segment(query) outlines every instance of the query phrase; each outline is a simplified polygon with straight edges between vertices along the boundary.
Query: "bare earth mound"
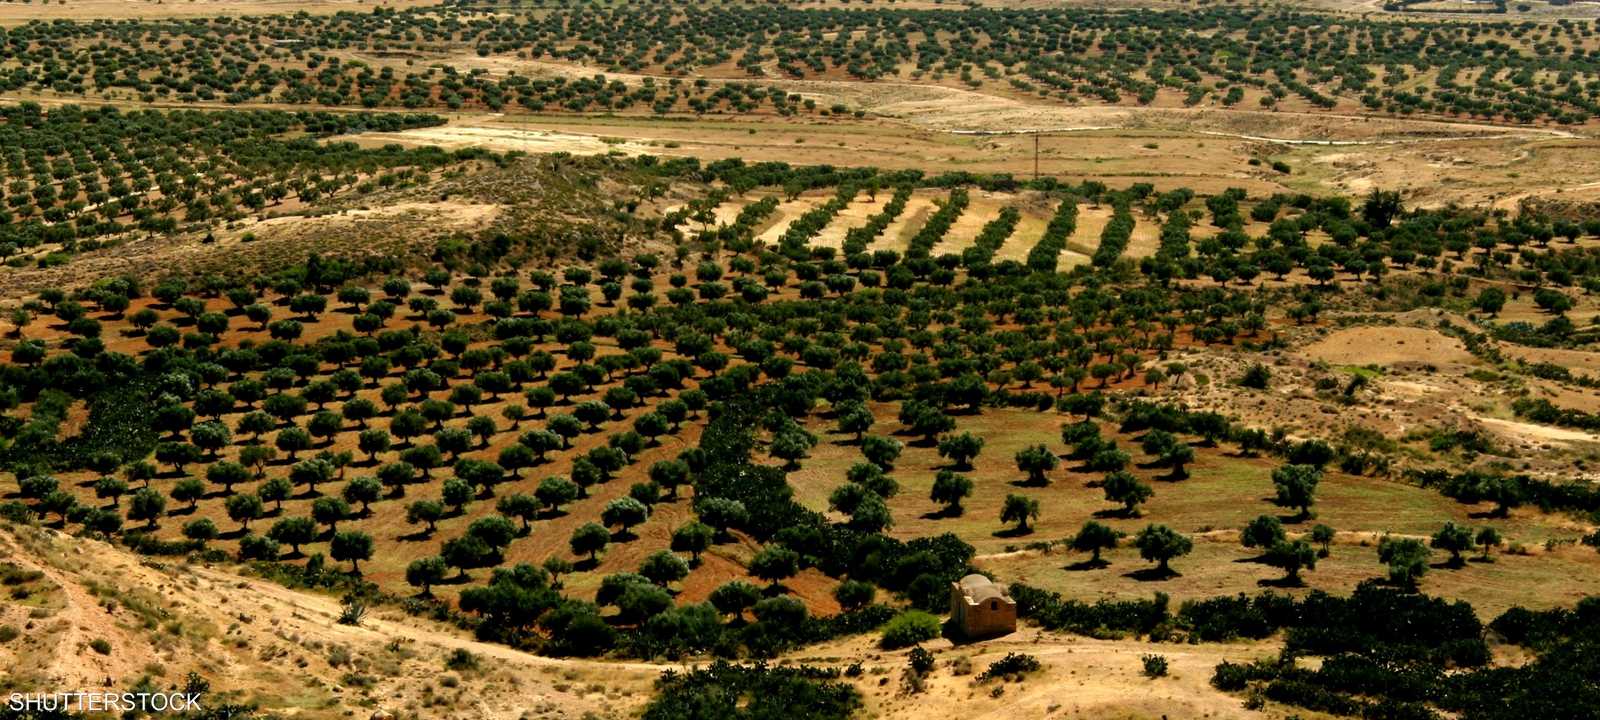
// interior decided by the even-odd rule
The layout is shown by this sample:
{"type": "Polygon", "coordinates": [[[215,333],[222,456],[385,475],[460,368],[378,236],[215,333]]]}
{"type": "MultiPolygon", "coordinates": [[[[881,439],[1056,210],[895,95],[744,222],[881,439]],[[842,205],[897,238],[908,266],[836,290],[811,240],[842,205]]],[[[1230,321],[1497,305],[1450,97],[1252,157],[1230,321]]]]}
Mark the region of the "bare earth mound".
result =
{"type": "Polygon", "coordinates": [[[1303,349],[1304,354],[1312,359],[1340,365],[1469,364],[1475,359],[1459,341],[1431,330],[1399,327],[1361,327],[1337,331],[1303,349]]]}

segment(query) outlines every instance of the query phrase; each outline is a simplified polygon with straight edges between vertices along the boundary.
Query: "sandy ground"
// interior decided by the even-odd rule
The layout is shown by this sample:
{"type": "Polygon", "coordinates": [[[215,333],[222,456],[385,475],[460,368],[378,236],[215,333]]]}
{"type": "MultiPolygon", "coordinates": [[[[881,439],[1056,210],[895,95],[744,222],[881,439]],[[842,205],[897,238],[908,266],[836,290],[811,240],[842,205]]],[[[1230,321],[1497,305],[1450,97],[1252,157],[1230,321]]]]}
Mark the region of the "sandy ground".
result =
{"type": "Polygon", "coordinates": [[[1472,363],[1476,360],[1459,341],[1434,331],[1408,327],[1359,327],[1337,331],[1304,348],[1303,352],[1311,358],[1339,365],[1367,365],[1430,364],[1439,365],[1472,363]]]}
{"type": "Polygon", "coordinates": [[[1497,433],[1513,435],[1535,443],[1554,442],[1565,446],[1574,443],[1600,443],[1600,436],[1577,430],[1495,418],[1477,417],[1477,421],[1484,424],[1497,433]]]}
{"type": "MultiPolygon", "coordinates": [[[[737,219],[741,211],[747,206],[763,198],[766,194],[754,192],[748,195],[734,198],[725,201],[712,209],[712,219],[709,227],[714,227],[733,224],[737,219]]],[[[673,213],[684,208],[686,204],[679,204],[666,205],[662,211],[664,215],[673,213]]],[[[700,228],[700,223],[691,219],[689,227],[700,228]]]]}
{"type": "Polygon", "coordinates": [[[775,212],[767,218],[767,226],[756,234],[756,240],[770,245],[777,245],[791,224],[802,215],[824,205],[832,198],[832,193],[812,193],[797,198],[791,201],[782,201],[775,212]]]}
{"type": "MultiPolygon", "coordinates": [[[[1470,321],[1445,312],[1420,311],[1382,315],[1390,324],[1333,329],[1285,322],[1279,331],[1289,337],[1292,350],[1263,357],[1218,350],[1176,352],[1168,360],[1188,364],[1191,376],[1207,378],[1201,385],[1187,380],[1179,387],[1169,386],[1155,393],[1197,407],[1219,411],[1260,428],[1283,427],[1291,436],[1338,438],[1352,425],[1371,429],[1412,448],[1399,454],[1397,472],[1415,459],[1431,457],[1427,439],[1437,432],[1483,432],[1503,457],[1481,456],[1479,462],[1504,461],[1535,476],[1562,482],[1578,479],[1600,482],[1600,474],[1586,460],[1600,445],[1600,437],[1581,431],[1526,422],[1515,415],[1511,404],[1521,397],[1541,397],[1559,406],[1589,411],[1600,410],[1593,393],[1578,386],[1539,379],[1493,368],[1471,356],[1459,342],[1431,328],[1444,320],[1470,328],[1470,321]],[[1266,391],[1241,391],[1234,382],[1250,364],[1263,361],[1272,371],[1272,384],[1266,391]],[[1349,398],[1339,398],[1357,371],[1371,380],[1349,398]],[[1315,383],[1330,381],[1332,390],[1316,391],[1315,383]]],[[[1502,344],[1498,347],[1509,356],[1523,354],[1525,362],[1545,358],[1544,352],[1562,353],[1551,359],[1577,369],[1596,360],[1584,351],[1541,351],[1502,344]]]]}
{"type": "Polygon", "coordinates": [[[1500,344],[1501,351],[1507,355],[1531,363],[1554,363],[1576,371],[1591,374],[1600,373],[1600,353],[1582,350],[1555,348],[1535,348],[1505,344],[1500,344]]]}
{"type": "Polygon", "coordinates": [[[1011,635],[971,645],[953,645],[945,639],[925,644],[938,661],[923,693],[907,694],[899,681],[907,651],[881,652],[866,637],[818,646],[805,655],[821,658],[863,656],[868,682],[858,683],[866,693],[868,717],[903,718],[957,717],[978,720],[1012,720],[1016,718],[1257,718],[1282,716],[1279,707],[1263,713],[1244,710],[1240,699],[1212,689],[1208,682],[1216,665],[1226,659],[1237,662],[1275,654],[1279,644],[1275,641],[1204,645],[1166,645],[1124,640],[1100,640],[1024,628],[1011,635]],[[1017,683],[978,683],[974,676],[1012,651],[1032,655],[1045,667],[1017,683]],[[1142,656],[1157,653],[1169,661],[1169,677],[1151,680],[1142,675],[1142,656]],[[956,660],[963,657],[973,670],[971,675],[955,675],[956,660]]]}
{"type": "MultiPolygon", "coordinates": [[[[1091,255],[1099,246],[1105,226],[1113,215],[1113,210],[1108,204],[1095,207],[1084,205],[1079,208],[1076,230],[1068,242],[1068,248],[1091,255]]],[[[1127,246],[1122,256],[1135,259],[1154,255],[1159,243],[1159,227],[1158,222],[1138,212],[1133,212],[1135,224],[1127,246]]]]}
{"type": "Polygon", "coordinates": [[[850,229],[865,226],[871,217],[880,213],[893,193],[880,193],[875,201],[865,193],[861,193],[835,216],[834,220],[812,239],[810,245],[840,249],[850,229]]]}
{"type": "Polygon", "coordinates": [[[531,153],[545,153],[564,152],[576,155],[594,155],[618,152],[629,155],[648,154],[664,154],[662,149],[645,143],[597,136],[505,127],[485,127],[465,125],[449,125],[393,132],[367,133],[344,139],[358,139],[364,144],[382,144],[393,142],[415,145],[436,145],[446,149],[483,148],[499,151],[521,151],[531,153]]]}
{"type": "Polygon", "coordinates": [[[943,191],[917,190],[912,195],[903,211],[869,246],[869,250],[889,249],[904,253],[911,239],[937,209],[934,203],[935,198],[943,199],[946,195],[943,191]]]}
{"type": "MultiPolygon", "coordinates": [[[[1002,209],[1010,202],[1011,198],[1001,194],[977,190],[969,191],[968,205],[941,240],[932,248],[932,255],[936,257],[945,253],[958,253],[971,245],[984,226],[996,218],[1002,209]]],[[[1011,242],[1013,238],[1008,238],[1007,243],[1011,242]]]]}
{"type": "Polygon", "coordinates": [[[480,227],[498,214],[501,208],[494,204],[448,201],[434,202],[402,202],[371,207],[360,207],[320,215],[276,215],[263,219],[238,223],[224,236],[237,239],[246,233],[278,235],[283,234],[322,234],[337,226],[355,224],[368,220],[388,219],[407,216],[424,218],[431,224],[453,227],[480,227]]]}
{"type": "Polygon", "coordinates": [[[1280,147],[1276,156],[1296,168],[1296,174],[1287,181],[1294,186],[1347,194],[1363,194],[1375,187],[1398,190],[1412,203],[1431,207],[1451,203],[1488,205],[1515,211],[1519,202],[1529,198],[1552,200],[1591,201],[1600,196],[1600,159],[1594,151],[1600,146],[1594,138],[1540,138],[1526,137],[1404,143],[1384,146],[1381,153],[1374,147],[1280,147]]]}

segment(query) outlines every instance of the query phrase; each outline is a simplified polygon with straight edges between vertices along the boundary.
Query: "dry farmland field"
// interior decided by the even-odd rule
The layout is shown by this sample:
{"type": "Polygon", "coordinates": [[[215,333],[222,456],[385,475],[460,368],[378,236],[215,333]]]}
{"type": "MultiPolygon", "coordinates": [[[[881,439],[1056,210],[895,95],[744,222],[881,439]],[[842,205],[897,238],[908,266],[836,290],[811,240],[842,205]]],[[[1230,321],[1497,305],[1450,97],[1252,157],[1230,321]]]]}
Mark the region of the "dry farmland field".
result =
{"type": "MultiPolygon", "coordinates": [[[[0,2],[0,661],[0,694],[190,692],[202,707],[155,717],[588,719],[1167,718],[1466,720],[1600,719],[1600,20],[1593,3],[1076,0],[571,1],[567,0],[37,0],[0,2]]],[[[0,719],[133,717],[88,706],[54,710],[5,704],[0,719]]]]}

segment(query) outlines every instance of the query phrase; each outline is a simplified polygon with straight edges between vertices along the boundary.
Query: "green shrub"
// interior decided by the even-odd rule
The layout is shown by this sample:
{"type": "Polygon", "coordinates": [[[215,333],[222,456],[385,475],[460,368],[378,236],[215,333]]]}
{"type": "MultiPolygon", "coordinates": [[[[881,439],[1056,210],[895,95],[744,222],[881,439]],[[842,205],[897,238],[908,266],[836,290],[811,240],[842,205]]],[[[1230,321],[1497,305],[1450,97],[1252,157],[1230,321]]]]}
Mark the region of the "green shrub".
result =
{"type": "Polygon", "coordinates": [[[21,502],[13,501],[8,501],[0,504],[0,519],[11,523],[27,525],[35,522],[37,518],[27,505],[21,502]]]}
{"type": "Polygon", "coordinates": [[[1271,379],[1271,370],[1261,363],[1255,363],[1237,380],[1240,386],[1256,389],[1267,389],[1271,379]]]}
{"type": "Polygon", "coordinates": [[[366,604],[357,598],[351,596],[347,596],[341,600],[341,611],[337,620],[339,624],[359,627],[367,609],[366,604]]]}
{"type": "Polygon", "coordinates": [[[1223,691],[1240,691],[1246,688],[1250,680],[1254,677],[1250,667],[1246,665],[1225,661],[1216,666],[1211,682],[1214,687],[1223,691]]]}
{"type": "Polygon", "coordinates": [[[1001,659],[991,664],[979,677],[979,681],[986,681],[999,678],[1012,678],[1040,670],[1043,666],[1038,659],[1031,655],[1020,653],[1009,653],[1001,659]]]}
{"type": "Polygon", "coordinates": [[[938,618],[926,612],[915,610],[908,610],[892,619],[885,625],[880,645],[886,649],[896,649],[916,644],[939,637],[941,624],[938,618]]]}
{"type": "Polygon", "coordinates": [[[811,720],[843,720],[857,713],[862,705],[860,695],[850,684],[838,681],[839,670],[804,666],[770,667],[764,664],[738,665],[719,660],[709,666],[688,672],[666,671],[656,683],[657,695],[643,711],[642,720],[682,720],[686,718],[725,718],[736,719],[793,717],[811,720]]]}
{"type": "Polygon", "coordinates": [[[478,657],[464,648],[456,648],[448,657],[445,664],[446,668],[455,671],[476,670],[479,666],[478,657]]]}

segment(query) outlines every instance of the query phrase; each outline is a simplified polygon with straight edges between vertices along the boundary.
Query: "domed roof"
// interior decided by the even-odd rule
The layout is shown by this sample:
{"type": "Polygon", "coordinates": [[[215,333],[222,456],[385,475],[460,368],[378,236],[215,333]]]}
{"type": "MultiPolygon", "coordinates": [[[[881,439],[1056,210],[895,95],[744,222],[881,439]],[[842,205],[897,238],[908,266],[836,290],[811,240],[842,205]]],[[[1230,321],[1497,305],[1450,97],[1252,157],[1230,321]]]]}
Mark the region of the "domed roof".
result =
{"type": "Polygon", "coordinates": [[[985,585],[969,588],[966,593],[968,598],[975,602],[980,602],[991,599],[1004,599],[1005,596],[1000,587],[991,583],[985,585]]]}
{"type": "Polygon", "coordinates": [[[980,574],[972,574],[962,578],[958,584],[964,589],[970,589],[983,586],[989,586],[994,584],[989,578],[980,574]]]}

